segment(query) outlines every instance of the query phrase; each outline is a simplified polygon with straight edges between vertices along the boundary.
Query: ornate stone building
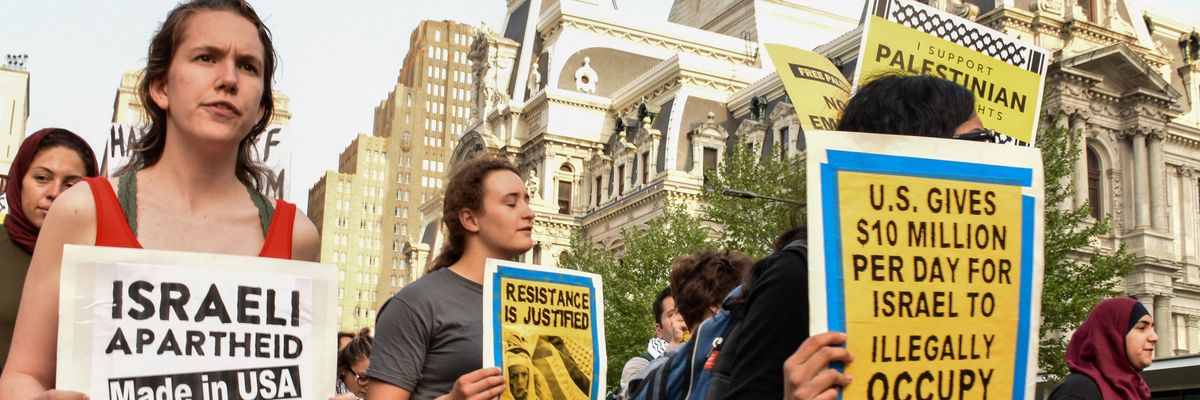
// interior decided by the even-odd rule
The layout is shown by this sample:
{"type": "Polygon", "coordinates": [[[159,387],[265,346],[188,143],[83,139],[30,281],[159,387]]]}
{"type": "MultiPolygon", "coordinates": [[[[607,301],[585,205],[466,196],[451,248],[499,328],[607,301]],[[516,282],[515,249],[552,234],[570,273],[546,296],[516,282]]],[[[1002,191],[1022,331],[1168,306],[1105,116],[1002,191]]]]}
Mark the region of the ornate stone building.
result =
{"type": "MultiPolygon", "coordinates": [[[[608,3],[585,0],[510,0],[505,25],[500,31],[481,29],[471,49],[475,90],[472,122],[450,159],[449,168],[484,151],[512,158],[535,193],[533,203],[538,213],[533,234],[536,245],[523,259],[535,263],[554,266],[575,230],[581,227],[604,248],[622,255],[621,229],[635,229],[661,213],[667,202],[680,202],[695,211],[705,169],[715,169],[733,135],[754,133],[761,138],[767,116],[762,110],[745,123],[752,99],[759,94],[756,83],[769,75],[770,63],[759,49],[764,41],[780,40],[789,24],[811,22],[813,27],[804,37],[810,47],[832,39],[856,25],[856,15],[837,15],[818,9],[822,1],[727,1],[719,7],[725,12],[709,13],[711,7],[694,2],[677,2],[669,22],[649,20],[632,13],[615,11],[608,3]]],[[[439,230],[441,199],[434,199],[422,206],[425,224],[422,247],[436,251],[442,241],[439,230]]],[[[776,97],[782,97],[782,86],[775,85],[776,97]]]]}

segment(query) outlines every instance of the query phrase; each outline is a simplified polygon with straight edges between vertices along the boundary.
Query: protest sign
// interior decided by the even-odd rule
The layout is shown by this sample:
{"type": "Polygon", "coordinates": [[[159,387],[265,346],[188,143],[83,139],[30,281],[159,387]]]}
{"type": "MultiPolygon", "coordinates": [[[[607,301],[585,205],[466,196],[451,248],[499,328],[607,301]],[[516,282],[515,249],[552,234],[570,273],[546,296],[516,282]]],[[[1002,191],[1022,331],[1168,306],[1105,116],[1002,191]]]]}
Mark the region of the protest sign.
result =
{"type": "Polygon", "coordinates": [[[841,112],[849,98],[850,84],[833,63],[819,54],[806,50],[780,44],[768,43],[764,45],[772,60],[795,110],[803,130],[835,130],[841,112]]]}
{"type": "Polygon", "coordinates": [[[844,370],[856,379],[844,389],[842,399],[937,398],[964,399],[1032,399],[1035,381],[1042,273],[1043,199],[1041,160],[1038,149],[1018,146],[995,152],[995,144],[933,138],[839,132],[808,133],[808,178],[811,332],[839,331],[847,333],[847,347],[855,358],[844,370]]]}
{"type": "MultiPolygon", "coordinates": [[[[261,163],[267,167],[262,189],[266,197],[287,200],[291,185],[288,173],[292,164],[292,142],[283,125],[270,125],[254,140],[254,149],[251,153],[255,161],[261,163]]],[[[137,140],[149,130],[149,124],[124,124],[113,123],[100,161],[106,169],[105,173],[110,177],[128,162],[133,153],[133,149],[137,147],[137,140]]]]}
{"type": "Polygon", "coordinates": [[[912,0],[870,0],[855,78],[856,85],[862,85],[873,76],[891,71],[938,76],[962,85],[975,94],[977,111],[985,126],[1005,135],[1030,144],[1034,143],[1040,113],[1042,94],[1049,53],[1044,49],[1018,41],[990,28],[912,0]]]}
{"type": "Polygon", "coordinates": [[[97,399],[217,400],[222,399],[297,399],[328,398],[334,391],[336,327],[336,268],[320,264],[268,258],[69,245],[64,248],[61,277],[56,382],[59,389],[82,391],[97,399]]]}
{"type": "Polygon", "coordinates": [[[484,338],[484,367],[502,367],[507,386],[501,399],[604,399],[606,364],[604,336],[602,282],[598,275],[571,270],[550,268],[488,258],[485,271],[483,304],[484,338]]]}

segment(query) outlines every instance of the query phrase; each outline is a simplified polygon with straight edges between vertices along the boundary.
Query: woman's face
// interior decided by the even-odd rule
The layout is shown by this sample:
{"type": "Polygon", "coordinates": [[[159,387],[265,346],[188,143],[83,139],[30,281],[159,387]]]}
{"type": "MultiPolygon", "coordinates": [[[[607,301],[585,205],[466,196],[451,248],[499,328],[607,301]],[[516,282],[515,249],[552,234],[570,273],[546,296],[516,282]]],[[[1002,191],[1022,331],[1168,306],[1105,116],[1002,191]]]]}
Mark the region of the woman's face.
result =
{"type": "Polygon", "coordinates": [[[369,367],[369,357],[364,357],[350,365],[350,371],[344,371],[342,378],[348,389],[352,392],[359,398],[366,398],[368,382],[366,372],[369,367]]]}
{"type": "Polygon", "coordinates": [[[58,195],[81,180],[87,174],[83,159],[74,151],[61,146],[44,149],[35,155],[22,181],[21,193],[22,211],[26,218],[36,227],[40,229],[51,206],[58,195]]]}
{"type": "Polygon", "coordinates": [[[505,170],[497,170],[488,174],[484,181],[484,193],[481,213],[475,215],[480,242],[488,248],[489,255],[496,258],[512,258],[529,250],[534,245],[531,237],[534,214],[530,207],[527,189],[519,176],[511,171],[505,170]]]}
{"type": "Polygon", "coordinates": [[[182,39],[178,45],[165,78],[152,84],[150,92],[153,100],[159,107],[167,111],[167,131],[194,136],[202,142],[239,143],[260,119],[264,111],[261,101],[263,93],[264,48],[254,25],[247,19],[229,11],[201,11],[188,18],[182,26],[182,39]]]}
{"type": "Polygon", "coordinates": [[[1131,330],[1126,334],[1125,343],[1127,357],[1132,366],[1136,369],[1140,371],[1151,365],[1154,354],[1154,348],[1158,338],[1154,328],[1154,320],[1152,316],[1147,315],[1140,318],[1131,330]]]}

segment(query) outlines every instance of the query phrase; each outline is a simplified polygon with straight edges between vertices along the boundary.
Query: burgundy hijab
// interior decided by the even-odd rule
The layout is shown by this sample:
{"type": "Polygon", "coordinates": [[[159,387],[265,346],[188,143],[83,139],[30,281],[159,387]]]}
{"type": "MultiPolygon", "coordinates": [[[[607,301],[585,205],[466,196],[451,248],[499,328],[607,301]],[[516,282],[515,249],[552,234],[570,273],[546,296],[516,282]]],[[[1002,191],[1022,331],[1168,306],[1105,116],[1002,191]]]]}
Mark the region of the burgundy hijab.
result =
{"type": "MultiPolygon", "coordinates": [[[[24,140],[9,170],[5,193],[7,198],[8,214],[4,221],[4,226],[13,241],[28,252],[32,253],[34,249],[40,229],[32,224],[24,214],[22,203],[23,180],[35,157],[39,146],[44,138],[50,134],[56,132],[66,133],[74,140],[82,144],[81,149],[87,152],[87,157],[81,157],[86,170],[84,175],[95,176],[98,169],[96,165],[94,153],[84,140],[68,130],[57,128],[47,128],[38,131],[24,140]]],[[[78,149],[66,147],[76,152],[78,149]]]]}
{"type": "Polygon", "coordinates": [[[1151,392],[1139,373],[1127,358],[1125,339],[1130,329],[1131,316],[1135,309],[1137,301],[1126,296],[1105,300],[1098,304],[1088,317],[1077,329],[1073,335],[1067,349],[1066,358],[1070,371],[1090,377],[1098,386],[1104,399],[1151,399],[1151,392]]]}

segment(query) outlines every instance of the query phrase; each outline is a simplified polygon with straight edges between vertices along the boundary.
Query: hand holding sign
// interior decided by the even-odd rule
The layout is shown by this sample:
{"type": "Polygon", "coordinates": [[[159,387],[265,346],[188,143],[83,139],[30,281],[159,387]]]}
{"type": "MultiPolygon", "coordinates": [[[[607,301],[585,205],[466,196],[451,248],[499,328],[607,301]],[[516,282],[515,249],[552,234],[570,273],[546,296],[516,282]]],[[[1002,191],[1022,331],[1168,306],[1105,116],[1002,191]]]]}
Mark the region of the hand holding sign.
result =
{"type": "Polygon", "coordinates": [[[437,397],[437,400],[481,400],[497,398],[501,394],[505,388],[505,382],[502,376],[499,368],[491,367],[493,368],[482,368],[462,376],[456,381],[451,392],[445,395],[437,397]]]}
{"type": "Polygon", "coordinates": [[[846,342],[846,334],[838,332],[828,332],[812,336],[805,340],[793,355],[784,362],[785,395],[787,399],[836,399],[840,388],[850,383],[852,378],[835,369],[829,367],[832,362],[848,363],[853,361],[853,357],[845,347],[835,347],[846,342]]]}

